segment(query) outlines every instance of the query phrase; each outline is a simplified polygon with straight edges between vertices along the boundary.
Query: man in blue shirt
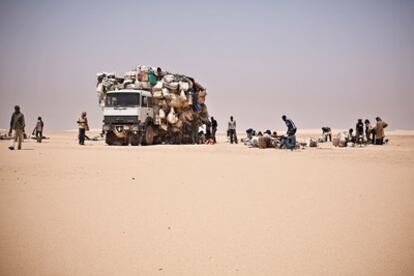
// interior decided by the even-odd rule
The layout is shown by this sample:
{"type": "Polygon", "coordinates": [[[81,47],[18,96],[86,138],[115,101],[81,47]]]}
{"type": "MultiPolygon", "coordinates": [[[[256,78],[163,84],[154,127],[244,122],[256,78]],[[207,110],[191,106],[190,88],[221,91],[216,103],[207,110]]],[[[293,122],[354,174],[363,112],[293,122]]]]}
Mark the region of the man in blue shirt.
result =
{"type": "Polygon", "coordinates": [[[287,132],[287,136],[288,136],[284,141],[283,143],[287,149],[291,149],[292,150],[295,148],[296,144],[296,138],[295,136],[297,129],[294,123],[291,119],[288,119],[286,115],[283,115],[282,118],[288,128],[287,132]]]}
{"type": "Polygon", "coordinates": [[[284,115],[283,114],[282,119],[285,123],[288,128],[287,135],[290,136],[295,135],[295,134],[297,130],[297,129],[294,123],[291,119],[290,119],[286,117],[288,116],[284,115]]]}

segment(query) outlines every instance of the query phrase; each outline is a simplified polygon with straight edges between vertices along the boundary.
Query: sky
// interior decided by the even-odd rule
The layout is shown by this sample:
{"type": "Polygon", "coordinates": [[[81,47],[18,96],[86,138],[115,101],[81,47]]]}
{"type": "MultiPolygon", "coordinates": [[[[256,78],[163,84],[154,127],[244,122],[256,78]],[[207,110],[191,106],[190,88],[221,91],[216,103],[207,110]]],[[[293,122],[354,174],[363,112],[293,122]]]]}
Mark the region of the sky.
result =
{"type": "Polygon", "coordinates": [[[8,128],[14,105],[20,105],[30,130],[34,127],[37,116],[42,116],[45,122],[45,130],[77,129],[76,122],[81,112],[86,110],[91,127],[101,128],[103,116],[95,93],[96,73],[104,71],[122,73],[141,64],[161,67],[169,71],[190,75],[207,88],[207,103],[209,111],[219,122],[219,131],[224,131],[230,114],[236,118],[239,132],[251,127],[258,129],[285,129],[280,116],[284,114],[293,119],[298,128],[312,129],[327,126],[334,128],[353,128],[358,118],[374,120],[379,115],[394,129],[414,129],[414,1],[385,0],[335,1],[96,1],[16,1],[1,0],[0,6],[0,128],[8,128]]]}

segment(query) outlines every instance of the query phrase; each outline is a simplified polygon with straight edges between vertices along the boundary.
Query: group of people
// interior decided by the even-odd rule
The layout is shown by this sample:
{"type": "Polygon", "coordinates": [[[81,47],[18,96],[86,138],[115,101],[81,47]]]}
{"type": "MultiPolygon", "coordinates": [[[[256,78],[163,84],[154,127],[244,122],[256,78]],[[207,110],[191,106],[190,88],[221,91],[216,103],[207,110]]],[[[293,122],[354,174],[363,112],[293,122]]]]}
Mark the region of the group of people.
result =
{"type": "MultiPolygon", "coordinates": [[[[13,135],[12,143],[9,147],[10,150],[15,150],[16,144],[17,142],[17,149],[20,150],[22,149],[22,142],[26,135],[25,132],[25,118],[18,105],[14,106],[14,111],[11,117],[9,130],[8,135],[11,136],[13,135]]],[[[38,143],[41,143],[43,138],[43,132],[44,124],[42,118],[39,116],[34,129],[33,128],[32,134],[36,139],[38,143]]]]}
{"type": "Polygon", "coordinates": [[[337,140],[336,145],[344,147],[348,145],[352,145],[359,144],[357,145],[369,144],[382,145],[386,143],[385,134],[384,129],[389,125],[380,118],[381,117],[376,117],[376,123],[374,128],[368,118],[363,123],[363,119],[358,119],[356,125],[355,130],[352,128],[347,131],[339,133],[337,136],[337,140]]]}
{"type": "Polygon", "coordinates": [[[293,150],[297,147],[296,138],[297,127],[296,126],[292,119],[289,118],[285,115],[283,115],[282,118],[287,127],[286,135],[278,135],[276,131],[271,132],[270,130],[267,130],[263,133],[260,131],[257,132],[251,128],[246,130],[246,139],[243,141],[245,145],[252,147],[265,148],[281,148],[293,150]]]}
{"type": "MultiPolygon", "coordinates": [[[[367,118],[364,123],[362,119],[358,119],[356,124],[355,131],[352,128],[347,131],[338,133],[336,141],[333,141],[336,146],[346,146],[350,144],[369,144],[382,145],[388,141],[385,138],[384,129],[389,125],[379,117],[376,117],[376,125],[373,127],[367,118]]],[[[271,147],[291,149],[297,148],[296,137],[297,128],[293,121],[284,114],[282,119],[286,125],[287,129],[286,135],[282,135],[278,136],[276,130],[272,133],[269,129],[263,133],[260,131],[257,132],[251,128],[245,131],[247,136],[243,143],[253,147],[271,147]]],[[[23,141],[25,134],[25,118],[18,105],[16,105],[12,114],[10,124],[9,137],[14,133],[12,144],[8,149],[14,150],[17,142],[17,149],[21,150],[23,141]]],[[[218,124],[214,117],[211,117],[209,122],[205,126],[205,132],[202,130],[197,132],[192,139],[194,144],[217,144],[216,135],[218,124]]],[[[86,137],[86,132],[89,128],[86,112],[82,112],[80,117],[77,122],[79,129],[78,141],[80,145],[84,145],[86,137]]],[[[236,120],[231,116],[228,122],[227,136],[230,143],[238,144],[236,120]]],[[[39,143],[42,143],[44,124],[43,119],[39,116],[32,134],[39,143]]],[[[332,141],[332,133],[330,127],[322,127],[322,133],[321,142],[332,141]]]]}
{"type": "MultiPolygon", "coordinates": [[[[22,145],[23,139],[27,137],[25,130],[26,125],[25,121],[25,117],[18,105],[16,105],[12,114],[10,122],[10,126],[8,134],[10,138],[12,135],[12,143],[9,147],[10,150],[15,150],[17,145],[17,149],[20,150],[22,149],[22,145]]],[[[79,126],[79,134],[78,136],[80,145],[84,145],[84,142],[86,137],[86,132],[89,128],[86,116],[86,112],[82,112],[81,116],[77,122],[79,126]]],[[[44,137],[43,133],[44,127],[44,123],[41,116],[39,116],[32,132],[32,137],[34,137],[38,143],[41,143],[44,137]]]]}
{"type": "MultiPolygon", "coordinates": [[[[197,144],[205,144],[212,145],[217,143],[216,136],[216,135],[218,124],[214,117],[211,117],[209,122],[204,125],[205,132],[204,130],[199,130],[197,137],[197,144]]],[[[195,144],[194,141],[193,144],[195,144]]]]}

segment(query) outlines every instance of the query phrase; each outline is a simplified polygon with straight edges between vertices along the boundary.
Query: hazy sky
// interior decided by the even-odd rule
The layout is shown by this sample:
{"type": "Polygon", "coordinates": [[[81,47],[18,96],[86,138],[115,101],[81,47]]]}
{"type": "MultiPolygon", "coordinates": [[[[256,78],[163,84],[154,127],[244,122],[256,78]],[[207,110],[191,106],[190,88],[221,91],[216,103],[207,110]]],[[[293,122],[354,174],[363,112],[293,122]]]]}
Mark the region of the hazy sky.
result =
{"type": "Polygon", "coordinates": [[[14,104],[20,104],[30,130],[39,114],[45,119],[46,129],[74,129],[80,112],[86,110],[92,127],[100,128],[102,119],[95,91],[96,73],[102,71],[114,71],[122,73],[140,64],[159,66],[173,72],[179,72],[192,76],[208,88],[207,102],[210,114],[219,120],[219,130],[223,130],[230,115],[235,115],[240,131],[250,127],[261,129],[284,129],[280,116],[286,114],[293,119],[299,128],[317,128],[326,125],[336,128],[354,127],[357,118],[374,119],[378,114],[395,129],[414,129],[414,1],[186,1],[1,1],[0,5],[0,127],[7,129],[14,104]]]}

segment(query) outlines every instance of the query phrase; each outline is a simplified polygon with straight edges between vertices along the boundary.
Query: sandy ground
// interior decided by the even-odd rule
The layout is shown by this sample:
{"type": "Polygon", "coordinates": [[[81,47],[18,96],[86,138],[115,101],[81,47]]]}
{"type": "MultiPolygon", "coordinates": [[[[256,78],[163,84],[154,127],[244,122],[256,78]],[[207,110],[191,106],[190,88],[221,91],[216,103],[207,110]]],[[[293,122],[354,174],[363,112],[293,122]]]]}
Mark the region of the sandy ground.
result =
{"type": "Polygon", "coordinates": [[[66,132],[46,133],[52,138],[39,145],[32,140],[24,143],[22,151],[8,151],[9,141],[0,141],[0,275],[414,275],[414,135],[392,135],[390,145],[337,149],[325,144],[321,148],[295,151],[250,149],[242,145],[230,145],[223,142],[215,146],[108,147],[101,142],[89,142],[83,147],[77,145],[76,133],[66,132]]]}

